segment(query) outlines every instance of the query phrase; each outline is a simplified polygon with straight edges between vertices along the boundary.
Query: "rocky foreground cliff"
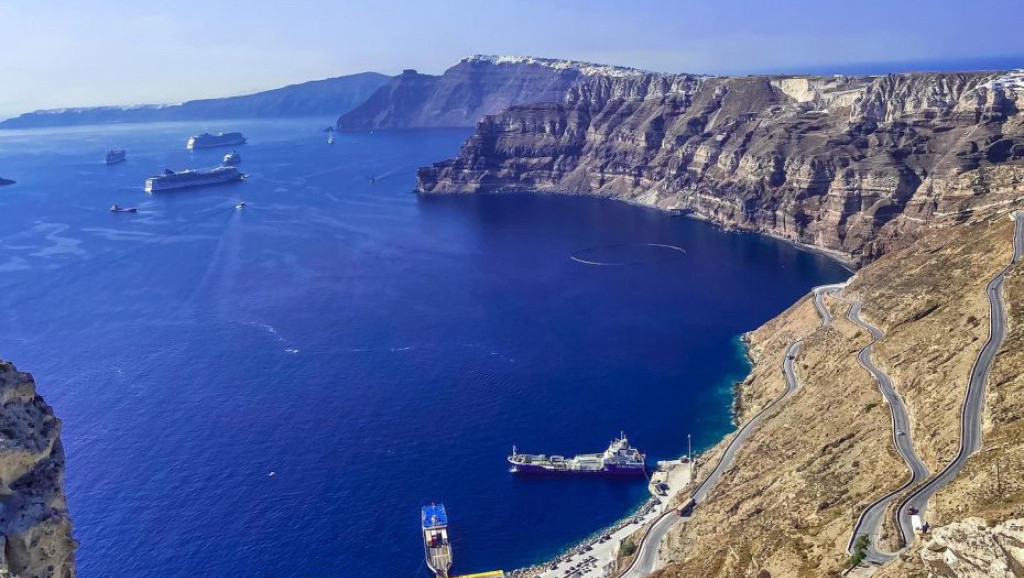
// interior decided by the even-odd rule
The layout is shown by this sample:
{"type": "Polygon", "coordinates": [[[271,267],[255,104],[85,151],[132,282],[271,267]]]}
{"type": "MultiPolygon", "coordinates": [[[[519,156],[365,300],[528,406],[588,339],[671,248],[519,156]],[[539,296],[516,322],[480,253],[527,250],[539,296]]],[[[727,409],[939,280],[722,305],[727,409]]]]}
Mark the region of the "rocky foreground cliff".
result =
{"type": "Polygon", "coordinates": [[[68,514],[63,487],[64,469],[64,450],[60,439],[61,423],[49,405],[37,394],[32,376],[18,371],[9,363],[0,360],[0,543],[0,576],[69,578],[75,575],[75,549],[77,545],[71,536],[71,522],[68,514]]]}
{"type": "Polygon", "coordinates": [[[1017,72],[904,74],[875,77],[760,76],[736,78],[660,74],[588,75],[573,84],[561,98],[516,105],[484,118],[457,157],[419,170],[417,188],[422,193],[510,192],[523,191],[599,195],[666,209],[684,210],[728,228],[754,231],[819,248],[860,264],[909,243],[934,218],[962,220],[975,209],[1012,201],[1005,194],[1022,173],[992,173],[989,168],[1024,161],[1024,75],[1017,72]]]}

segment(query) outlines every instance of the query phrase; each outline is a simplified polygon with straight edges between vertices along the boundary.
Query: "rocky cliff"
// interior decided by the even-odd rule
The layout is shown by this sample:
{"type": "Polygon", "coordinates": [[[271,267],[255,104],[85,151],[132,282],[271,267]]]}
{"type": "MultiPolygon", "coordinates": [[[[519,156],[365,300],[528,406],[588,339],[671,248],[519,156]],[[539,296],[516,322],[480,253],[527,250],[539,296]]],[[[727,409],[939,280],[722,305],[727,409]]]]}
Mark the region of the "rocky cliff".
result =
{"type": "Polygon", "coordinates": [[[610,75],[598,73],[583,77],[558,98],[539,98],[485,117],[456,157],[419,170],[417,188],[422,193],[534,191],[609,196],[659,208],[685,210],[726,227],[754,231],[817,247],[861,263],[910,242],[933,218],[961,220],[976,207],[1005,202],[1020,192],[991,182],[986,167],[1024,162],[1024,116],[1017,110],[1024,102],[1024,85],[1021,73],[910,73],[877,77],[754,77],[732,78],[653,74],[610,75]]]}
{"type": "Polygon", "coordinates": [[[64,453],[60,438],[61,422],[35,389],[31,375],[17,371],[10,363],[0,361],[0,543],[0,576],[69,578],[75,575],[74,551],[77,545],[71,536],[71,524],[66,505],[63,487],[64,453]]]}
{"type": "Polygon", "coordinates": [[[382,129],[438,127],[473,127],[482,117],[521,103],[562,100],[569,88],[587,79],[602,76],[615,78],[648,76],[649,74],[633,69],[562,60],[522,57],[478,56],[465,58],[439,76],[427,75],[408,70],[377,91],[363,104],[340,118],[337,123],[338,130],[355,131],[382,129]]]}
{"type": "Polygon", "coordinates": [[[58,109],[31,112],[0,122],[0,128],[26,128],[94,124],[154,122],[161,121],[285,117],[294,116],[331,116],[347,112],[361,103],[391,78],[382,74],[367,72],[358,74],[307,82],[241,96],[196,100],[170,105],[113,106],[58,109]]]}

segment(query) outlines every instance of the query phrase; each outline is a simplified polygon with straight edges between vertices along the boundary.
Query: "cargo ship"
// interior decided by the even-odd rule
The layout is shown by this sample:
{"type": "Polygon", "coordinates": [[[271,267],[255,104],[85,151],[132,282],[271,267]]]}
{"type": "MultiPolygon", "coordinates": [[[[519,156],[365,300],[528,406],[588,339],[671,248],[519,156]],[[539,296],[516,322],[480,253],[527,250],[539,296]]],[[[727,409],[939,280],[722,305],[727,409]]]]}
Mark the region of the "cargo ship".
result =
{"type": "Polygon", "coordinates": [[[452,564],[452,553],[447,531],[448,519],[444,504],[432,504],[422,508],[421,518],[426,564],[437,578],[449,578],[449,574],[452,564]]]}
{"type": "Polygon", "coordinates": [[[641,476],[646,475],[645,455],[630,445],[626,436],[623,432],[618,438],[614,439],[604,453],[580,454],[570,458],[559,455],[529,454],[520,453],[515,446],[508,460],[511,465],[511,472],[521,474],[563,474],[596,475],[641,476]]]}
{"type": "Polygon", "coordinates": [[[148,178],[145,182],[145,192],[152,193],[180,189],[207,186],[240,181],[246,176],[234,167],[220,166],[208,169],[187,170],[176,172],[169,170],[165,170],[164,174],[148,178]]]}
{"type": "Polygon", "coordinates": [[[241,145],[247,142],[245,137],[239,132],[231,132],[229,133],[219,133],[215,135],[208,133],[204,133],[190,137],[185,145],[188,150],[241,145]]]}

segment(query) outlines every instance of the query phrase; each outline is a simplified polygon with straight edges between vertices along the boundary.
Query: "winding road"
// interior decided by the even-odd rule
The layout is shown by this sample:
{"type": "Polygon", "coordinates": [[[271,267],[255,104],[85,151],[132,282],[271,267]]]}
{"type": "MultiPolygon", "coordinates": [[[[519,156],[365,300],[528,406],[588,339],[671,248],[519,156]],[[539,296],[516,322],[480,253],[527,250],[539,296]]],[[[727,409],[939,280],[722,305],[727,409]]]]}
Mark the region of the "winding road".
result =
{"type": "Polygon", "coordinates": [[[822,327],[830,327],[832,319],[831,314],[824,302],[824,296],[844,288],[848,285],[849,281],[846,282],[820,286],[813,288],[814,305],[822,319],[822,327]]]}
{"type": "MultiPolygon", "coordinates": [[[[794,371],[795,359],[802,346],[802,340],[798,340],[791,345],[787,352],[783,365],[787,387],[783,393],[744,424],[727,446],[716,466],[692,494],[691,499],[692,504],[699,504],[718,482],[722,475],[735,461],[735,456],[741,444],[747,440],[766,413],[799,389],[799,384],[794,371]]],[[[653,523],[651,528],[642,539],[631,565],[621,574],[621,578],[641,578],[653,572],[656,565],[659,546],[667,532],[683,518],[674,510],[669,510],[653,523]]]]}
{"type": "MultiPolygon", "coordinates": [[[[786,388],[783,393],[744,424],[729,443],[712,472],[704,479],[691,496],[689,503],[694,506],[701,503],[718,482],[723,474],[733,463],[739,447],[748,439],[762,419],[768,412],[800,389],[795,373],[795,360],[803,345],[803,339],[796,341],[790,345],[783,363],[783,369],[786,381],[786,388]]],[[[683,518],[674,510],[669,510],[656,520],[641,540],[636,554],[631,563],[618,577],[623,578],[642,578],[654,571],[657,564],[659,546],[670,529],[683,518]]],[[[814,304],[822,320],[822,327],[830,327],[832,318],[823,301],[824,294],[844,288],[847,283],[832,284],[813,288],[814,304]]]]}
{"type": "MultiPolygon", "coordinates": [[[[868,535],[870,540],[865,559],[869,563],[881,564],[894,558],[895,554],[879,550],[877,546],[877,535],[889,504],[903,491],[914,484],[928,477],[930,473],[915,451],[912,443],[909,417],[901,396],[897,393],[889,376],[872,363],[871,357],[875,344],[883,340],[884,336],[881,330],[866,322],[860,316],[861,302],[853,302],[848,315],[849,320],[867,331],[872,336],[872,342],[860,350],[857,358],[860,365],[872,374],[889,406],[892,428],[892,437],[895,448],[909,469],[911,476],[904,484],[874,501],[861,514],[854,528],[847,545],[847,553],[852,554],[857,538],[862,535],[868,535]]],[[[904,540],[914,532],[909,525],[904,527],[901,521],[900,528],[904,540]]]]}
{"type": "Polygon", "coordinates": [[[933,495],[955,478],[971,455],[980,450],[982,438],[982,421],[988,377],[996,356],[1005,338],[1006,328],[1006,316],[1001,292],[1006,272],[1024,256],[1024,212],[1015,211],[1010,215],[1015,221],[1012,261],[988,283],[986,291],[990,306],[990,329],[988,338],[976,360],[969,377],[968,385],[961,412],[960,442],[957,456],[944,468],[910,493],[900,502],[897,513],[901,527],[908,527],[911,511],[918,511],[923,519],[929,501],[933,495]]]}

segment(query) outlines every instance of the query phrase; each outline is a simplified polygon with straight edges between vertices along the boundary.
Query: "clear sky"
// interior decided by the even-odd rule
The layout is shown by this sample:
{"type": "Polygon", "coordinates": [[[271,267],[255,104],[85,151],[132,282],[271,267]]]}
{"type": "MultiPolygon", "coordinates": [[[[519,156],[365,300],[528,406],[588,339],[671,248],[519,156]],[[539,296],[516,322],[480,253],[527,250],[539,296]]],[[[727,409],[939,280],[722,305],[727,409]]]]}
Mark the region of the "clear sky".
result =
{"type": "Polygon", "coordinates": [[[140,0],[3,0],[0,4],[0,118],[33,109],[85,105],[174,102],[194,98],[237,94],[312,79],[371,70],[392,74],[406,67],[437,74],[464,56],[476,53],[546,56],[628,65],[660,71],[735,74],[758,72],[824,72],[855,64],[928,60],[954,63],[1016,55],[1024,67],[1024,0],[409,0],[401,1],[303,0],[171,0],[157,4],[140,0]]]}

